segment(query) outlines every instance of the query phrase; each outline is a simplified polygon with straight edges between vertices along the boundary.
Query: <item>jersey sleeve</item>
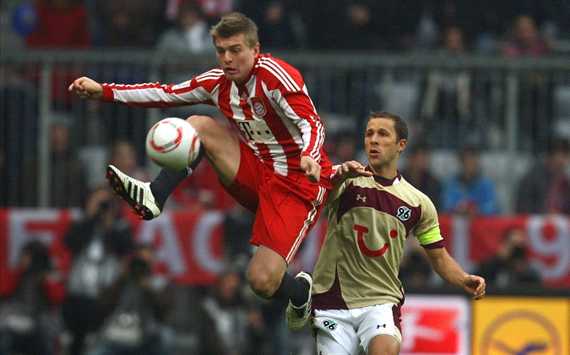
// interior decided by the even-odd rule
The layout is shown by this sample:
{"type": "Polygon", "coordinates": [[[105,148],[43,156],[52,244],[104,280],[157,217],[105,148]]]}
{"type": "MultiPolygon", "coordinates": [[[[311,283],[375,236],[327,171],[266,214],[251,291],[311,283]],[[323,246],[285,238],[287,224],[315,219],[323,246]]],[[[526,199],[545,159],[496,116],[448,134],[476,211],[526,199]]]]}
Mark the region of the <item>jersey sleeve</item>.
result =
{"type": "Polygon", "coordinates": [[[213,104],[212,97],[212,92],[217,86],[223,75],[222,69],[213,69],[186,81],[175,85],[169,84],[152,83],[132,84],[122,84],[106,83],[102,84],[103,88],[102,101],[119,102],[124,103],[130,106],[141,107],[168,107],[198,104],[213,104]]]}
{"type": "Polygon", "coordinates": [[[325,212],[323,213],[327,216],[330,226],[336,223],[336,218],[339,206],[340,198],[349,185],[350,183],[349,178],[341,183],[335,184],[329,194],[324,208],[325,212]]]}
{"type": "Polygon", "coordinates": [[[350,179],[347,179],[342,182],[338,184],[335,184],[329,194],[328,201],[331,202],[335,201],[343,194],[347,187],[350,183],[350,179]]]}
{"type": "Polygon", "coordinates": [[[431,249],[443,247],[443,238],[440,231],[437,213],[436,209],[432,201],[427,196],[422,195],[421,206],[422,213],[419,221],[415,228],[415,235],[419,242],[424,248],[431,249]]]}
{"type": "Polygon", "coordinates": [[[309,156],[319,163],[321,159],[322,147],[324,140],[324,127],[322,122],[310,97],[301,74],[294,68],[285,62],[271,57],[263,57],[259,59],[259,65],[264,74],[263,77],[268,89],[273,93],[272,98],[275,103],[288,119],[295,124],[301,133],[302,141],[302,156],[309,156]]]}

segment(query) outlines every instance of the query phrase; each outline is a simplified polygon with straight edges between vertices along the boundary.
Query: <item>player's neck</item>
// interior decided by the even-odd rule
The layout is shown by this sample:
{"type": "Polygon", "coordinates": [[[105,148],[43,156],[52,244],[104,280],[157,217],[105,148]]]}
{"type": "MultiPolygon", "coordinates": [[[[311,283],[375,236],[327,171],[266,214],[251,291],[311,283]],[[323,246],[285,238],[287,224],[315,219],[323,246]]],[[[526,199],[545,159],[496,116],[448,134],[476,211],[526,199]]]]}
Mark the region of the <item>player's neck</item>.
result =
{"type": "Polygon", "coordinates": [[[383,178],[390,180],[394,179],[398,174],[397,168],[397,164],[384,164],[386,165],[374,166],[370,165],[370,168],[374,174],[383,178]]]}

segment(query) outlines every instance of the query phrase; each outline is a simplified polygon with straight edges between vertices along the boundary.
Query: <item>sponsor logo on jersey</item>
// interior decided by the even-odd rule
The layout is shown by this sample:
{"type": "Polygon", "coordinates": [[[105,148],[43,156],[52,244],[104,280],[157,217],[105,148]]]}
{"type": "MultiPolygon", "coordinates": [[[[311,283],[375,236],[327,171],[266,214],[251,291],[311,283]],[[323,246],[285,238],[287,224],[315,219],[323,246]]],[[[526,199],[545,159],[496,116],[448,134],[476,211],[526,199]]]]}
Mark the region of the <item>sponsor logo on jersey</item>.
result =
{"type": "Polygon", "coordinates": [[[356,199],[358,201],[363,201],[361,202],[366,203],[366,201],[367,197],[363,195],[357,194],[356,199]]]}

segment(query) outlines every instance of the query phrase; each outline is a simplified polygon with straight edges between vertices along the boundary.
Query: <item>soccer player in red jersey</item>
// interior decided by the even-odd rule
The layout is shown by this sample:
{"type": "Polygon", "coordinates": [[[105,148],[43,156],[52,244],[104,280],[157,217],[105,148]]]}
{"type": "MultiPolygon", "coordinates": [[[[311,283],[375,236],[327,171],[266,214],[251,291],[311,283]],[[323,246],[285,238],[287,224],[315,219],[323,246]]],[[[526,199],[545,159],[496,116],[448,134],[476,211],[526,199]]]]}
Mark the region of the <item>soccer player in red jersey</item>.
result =
{"type": "Polygon", "coordinates": [[[399,354],[402,337],[400,330],[400,308],[404,299],[404,290],[398,275],[407,237],[415,237],[423,247],[434,270],[447,282],[461,288],[476,299],[483,297],[485,293],[485,281],[482,277],[466,273],[448,253],[444,247],[435,207],[429,198],[406,181],[398,172],[398,161],[407,144],[408,132],[407,125],[399,116],[384,112],[375,112],[370,115],[364,137],[364,145],[368,160],[367,168],[355,160],[341,164],[333,179],[334,187],[327,202],[328,231],[313,273],[314,282],[312,303],[314,315],[313,324],[319,354],[355,355],[363,352],[368,355],[399,354]]]}
{"type": "MultiPolygon", "coordinates": [[[[239,132],[239,137],[209,116],[192,116],[187,119],[196,130],[201,141],[202,153],[213,166],[226,189],[243,205],[255,213],[251,243],[258,246],[248,266],[247,277],[252,289],[262,297],[289,300],[287,315],[292,328],[304,323],[309,316],[312,281],[310,275],[301,272],[294,278],[285,271],[306,235],[317,220],[330,188],[331,164],[323,148],[324,128],[299,71],[284,61],[260,52],[257,27],[252,20],[240,13],[231,13],[223,17],[211,30],[219,66],[178,85],[164,85],[157,83],[126,85],[99,83],[87,77],[77,78],[68,89],[84,98],[123,103],[141,107],[161,107],[197,104],[201,103],[215,105],[239,132]]],[[[163,169],[152,183],[139,181],[124,174],[113,166],[108,166],[107,177],[117,193],[144,219],[151,219],[159,215],[167,197],[187,175],[187,171],[176,172],[163,169]]],[[[198,159],[190,165],[189,173],[198,164],[198,159]]]]}

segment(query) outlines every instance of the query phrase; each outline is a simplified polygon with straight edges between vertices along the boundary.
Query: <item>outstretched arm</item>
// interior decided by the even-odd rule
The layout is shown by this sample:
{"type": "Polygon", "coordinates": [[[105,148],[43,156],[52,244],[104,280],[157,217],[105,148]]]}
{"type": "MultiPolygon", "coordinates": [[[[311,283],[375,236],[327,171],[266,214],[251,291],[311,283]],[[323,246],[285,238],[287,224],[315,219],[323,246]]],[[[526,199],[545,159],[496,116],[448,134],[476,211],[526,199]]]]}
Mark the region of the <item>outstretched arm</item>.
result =
{"type": "Polygon", "coordinates": [[[466,273],[462,268],[449,254],[445,248],[436,248],[434,249],[426,249],[426,250],[430,263],[436,272],[445,280],[451,284],[462,288],[475,299],[481,299],[485,294],[486,284],[484,278],[466,273]]]}
{"type": "Polygon", "coordinates": [[[208,104],[213,104],[211,94],[214,89],[219,86],[219,81],[223,75],[222,69],[213,69],[189,80],[176,85],[155,83],[126,84],[100,83],[87,77],[81,77],[73,81],[67,90],[75,93],[82,98],[95,99],[112,102],[119,102],[137,107],[171,107],[185,105],[192,105],[201,103],[208,104]]]}
{"type": "Polygon", "coordinates": [[[339,165],[332,166],[335,170],[332,180],[333,185],[337,186],[343,182],[347,179],[359,176],[371,176],[374,174],[371,172],[366,170],[365,166],[359,162],[354,160],[352,161],[347,161],[339,165]]]}

